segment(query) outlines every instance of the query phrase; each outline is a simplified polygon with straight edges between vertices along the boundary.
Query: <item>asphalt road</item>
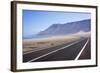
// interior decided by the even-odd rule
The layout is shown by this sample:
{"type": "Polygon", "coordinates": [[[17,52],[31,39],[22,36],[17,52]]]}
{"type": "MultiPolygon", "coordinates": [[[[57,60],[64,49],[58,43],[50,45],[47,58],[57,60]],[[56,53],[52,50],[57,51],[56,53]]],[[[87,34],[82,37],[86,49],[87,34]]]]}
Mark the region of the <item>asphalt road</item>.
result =
{"type": "Polygon", "coordinates": [[[75,60],[78,55],[80,56],[77,58],[78,60],[85,59],[90,59],[91,57],[91,52],[89,51],[91,51],[90,47],[91,49],[90,45],[90,41],[91,43],[90,38],[83,38],[75,41],[63,44],[50,48],[45,49],[38,51],[32,52],[27,54],[23,54],[23,62],[33,62],[48,61],[58,61],[71,60],[75,60]],[[78,53],[82,52],[81,53],[81,54],[78,53]],[[83,48],[83,52],[82,50],[83,48]]]}

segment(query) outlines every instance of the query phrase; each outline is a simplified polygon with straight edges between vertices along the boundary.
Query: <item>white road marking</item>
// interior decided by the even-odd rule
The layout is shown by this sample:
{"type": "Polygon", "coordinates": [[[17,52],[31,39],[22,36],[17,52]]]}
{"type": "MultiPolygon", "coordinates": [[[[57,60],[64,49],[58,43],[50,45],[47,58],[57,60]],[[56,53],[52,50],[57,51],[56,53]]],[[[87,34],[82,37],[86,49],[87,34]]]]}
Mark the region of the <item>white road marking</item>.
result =
{"type": "Polygon", "coordinates": [[[66,46],[56,50],[50,52],[40,56],[29,61],[27,62],[31,62],[41,58],[53,53],[54,53],[60,50],[64,49],[77,43],[83,40],[78,40],[80,41],[77,41],[66,46]]]}
{"type": "MultiPolygon", "coordinates": [[[[23,55],[31,53],[42,50],[47,49],[47,48],[43,48],[38,50],[33,50],[23,53],[23,55]]],[[[58,46],[59,45],[54,46],[56,45],[49,47],[47,47],[50,48],[58,46]]],[[[63,44],[65,44],[64,42],[63,44]]]]}
{"type": "Polygon", "coordinates": [[[83,47],[75,59],[75,60],[79,60],[78,59],[85,48],[89,41],[89,39],[88,39],[83,47]]]}
{"type": "MultiPolygon", "coordinates": [[[[35,50],[31,50],[27,52],[24,52],[23,55],[31,53],[42,50],[47,49],[47,48],[42,48],[44,49],[35,50]]],[[[54,46],[56,45],[49,47],[48,48],[50,48],[55,47],[59,45],[54,46]]],[[[65,44],[67,43],[62,43],[65,44]]]]}
{"type": "Polygon", "coordinates": [[[27,52],[23,53],[23,55],[31,53],[42,50],[47,49],[45,48],[43,49],[35,50],[31,50],[27,52]]]}

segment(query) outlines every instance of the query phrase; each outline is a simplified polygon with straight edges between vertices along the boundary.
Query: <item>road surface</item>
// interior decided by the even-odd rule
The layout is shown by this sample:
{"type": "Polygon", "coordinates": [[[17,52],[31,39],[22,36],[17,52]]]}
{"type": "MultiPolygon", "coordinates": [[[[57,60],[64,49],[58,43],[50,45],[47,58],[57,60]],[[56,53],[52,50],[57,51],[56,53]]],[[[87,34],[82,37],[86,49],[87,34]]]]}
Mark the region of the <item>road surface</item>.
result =
{"type": "Polygon", "coordinates": [[[90,59],[91,57],[91,51],[90,47],[91,49],[90,45],[90,41],[91,43],[90,38],[83,38],[72,42],[71,42],[63,44],[53,47],[37,51],[33,52],[35,51],[25,54],[23,54],[23,62],[34,62],[49,61],[57,61],[72,60],[77,60],[86,59],[90,59]]]}

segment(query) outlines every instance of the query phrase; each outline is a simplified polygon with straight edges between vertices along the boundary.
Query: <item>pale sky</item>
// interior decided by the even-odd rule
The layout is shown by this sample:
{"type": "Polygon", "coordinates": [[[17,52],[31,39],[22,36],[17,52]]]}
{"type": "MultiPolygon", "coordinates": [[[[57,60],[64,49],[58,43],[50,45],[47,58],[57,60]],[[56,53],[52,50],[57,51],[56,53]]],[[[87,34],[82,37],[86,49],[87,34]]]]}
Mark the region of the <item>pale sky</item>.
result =
{"type": "Polygon", "coordinates": [[[50,26],[50,25],[58,23],[62,24],[70,22],[78,21],[87,19],[91,19],[91,14],[89,13],[84,13],[80,12],[82,13],[76,12],[55,12],[51,11],[53,12],[49,11],[42,11],[28,10],[23,10],[23,36],[25,37],[31,35],[37,34],[39,32],[44,30],[50,26]]]}

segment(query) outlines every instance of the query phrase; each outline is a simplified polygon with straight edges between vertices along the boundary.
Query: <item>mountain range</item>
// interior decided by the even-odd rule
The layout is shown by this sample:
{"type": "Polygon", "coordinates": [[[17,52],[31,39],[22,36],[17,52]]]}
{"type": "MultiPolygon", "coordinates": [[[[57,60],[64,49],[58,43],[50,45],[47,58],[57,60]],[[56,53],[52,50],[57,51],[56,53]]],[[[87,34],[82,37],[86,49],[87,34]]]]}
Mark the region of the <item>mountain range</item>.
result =
{"type": "Polygon", "coordinates": [[[31,38],[35,38],[46,37],[51,36],[64,35],[72,34],[77,33],[81,31],[85,32],[89,32],[91,29],[91,19],[87,19],[85,20],[84,20],[72,22],[61,24],[53,24],[44,30],[39,32],[38,34],[31,36],[31,38]]]}
{"type": "Polygon", "coordinates": [[[64,35],[76,33],[80,31],[82,31],[87,32],[91,30],[90,28],[91,26],[90,27],[91,21],[90,19],[86,19],[88,20],[84,20],[72,22],[63,24],[54,24],[49,27],[43,31],[40,32],[36,35],[41,36],[46,36],[59,35],[64,35]]]}

